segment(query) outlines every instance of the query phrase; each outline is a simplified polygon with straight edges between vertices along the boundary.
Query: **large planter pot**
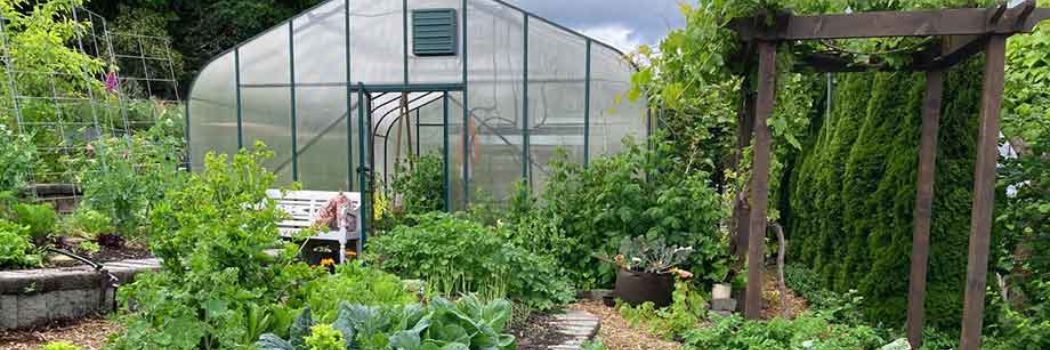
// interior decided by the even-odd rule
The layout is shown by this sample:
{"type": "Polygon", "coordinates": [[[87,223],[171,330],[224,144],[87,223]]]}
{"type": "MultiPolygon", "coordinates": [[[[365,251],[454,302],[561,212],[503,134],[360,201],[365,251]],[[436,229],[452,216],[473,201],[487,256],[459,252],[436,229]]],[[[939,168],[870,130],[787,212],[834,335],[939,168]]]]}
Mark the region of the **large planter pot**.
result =
{"type": "Polygon", "coordinates": [[[633,306],[639,305],[646,302],[652,302],[657,308],[668,306],[672,303],[672,294],[674,286],[674,277],[670,274],[655,274],[644,272],[631,271],[620,269],[618,272],[614,289],[614,293],[616,297],[633,306]]]}

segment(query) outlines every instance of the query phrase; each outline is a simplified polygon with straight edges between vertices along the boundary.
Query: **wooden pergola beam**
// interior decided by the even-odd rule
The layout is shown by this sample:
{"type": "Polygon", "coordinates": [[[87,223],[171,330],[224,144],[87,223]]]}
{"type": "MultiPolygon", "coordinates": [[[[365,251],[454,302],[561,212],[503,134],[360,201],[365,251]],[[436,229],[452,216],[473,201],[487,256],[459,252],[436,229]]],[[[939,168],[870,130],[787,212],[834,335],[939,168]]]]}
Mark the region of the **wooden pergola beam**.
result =
{"type": "Polygon", "coordinates": [[[1026,4],[1002,10],[1001,15],[996,15],[998,9],[970,8],[922,11],[884,11],[843,14],[794,16],[781,14],[775,17],[773,26],[766,26],[767,19],[763,17],[745,18],[730,22],[729,27],[737,31],[740,40],[811,40],[898,37],[956,36],[961,35],[1030,33],[1036,24],[1050,17],[1050,8],[1034,8],[1034,2],[1026,2],[1026,4]]]}

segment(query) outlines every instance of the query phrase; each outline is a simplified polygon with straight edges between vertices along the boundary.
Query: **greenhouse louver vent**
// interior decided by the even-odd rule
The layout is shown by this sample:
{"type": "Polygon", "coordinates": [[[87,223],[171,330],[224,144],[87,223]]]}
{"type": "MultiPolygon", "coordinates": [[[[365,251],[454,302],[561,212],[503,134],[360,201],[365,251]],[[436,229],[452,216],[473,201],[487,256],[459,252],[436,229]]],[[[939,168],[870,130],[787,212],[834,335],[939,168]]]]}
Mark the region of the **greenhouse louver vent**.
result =
{"type": "Polygon", "coordinates": [[[456,54],[456,9],[418,9],[413,11],[412,16],[413,54],[417,56],[451,56],[456,54]]]}

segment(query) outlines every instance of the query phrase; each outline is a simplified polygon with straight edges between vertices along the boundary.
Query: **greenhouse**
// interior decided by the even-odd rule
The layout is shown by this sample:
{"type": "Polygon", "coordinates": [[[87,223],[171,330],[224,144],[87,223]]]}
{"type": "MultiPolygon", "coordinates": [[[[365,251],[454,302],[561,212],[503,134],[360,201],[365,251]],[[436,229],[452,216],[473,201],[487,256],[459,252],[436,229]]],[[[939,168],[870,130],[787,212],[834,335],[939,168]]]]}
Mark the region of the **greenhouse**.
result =
{"type": "Polygon", "coordinates": [[[650,122],[644,100],[626,98],[634,67],[619,50],[503,2],[490,0],[332,0],[321,4],[225,52],[203,68],[191,88],[187,116],[191,167],[199,169],[207,152],[230,153],[261,140],[277,155],[266,164],[285,183],[298,180],[306,190],[355,191],[374,189],[389,181],[399,164],[419,154],[437,154],[444,158],[445,205],[461,209],[477,193],[496,200],[505,199],[517,181],[524,179],[534,190],[543,187],[547,162],[557,149],[565,150],[570,159],[584,165],[597,156],[617,152],[625,136],[645,137],[650,122]]]}

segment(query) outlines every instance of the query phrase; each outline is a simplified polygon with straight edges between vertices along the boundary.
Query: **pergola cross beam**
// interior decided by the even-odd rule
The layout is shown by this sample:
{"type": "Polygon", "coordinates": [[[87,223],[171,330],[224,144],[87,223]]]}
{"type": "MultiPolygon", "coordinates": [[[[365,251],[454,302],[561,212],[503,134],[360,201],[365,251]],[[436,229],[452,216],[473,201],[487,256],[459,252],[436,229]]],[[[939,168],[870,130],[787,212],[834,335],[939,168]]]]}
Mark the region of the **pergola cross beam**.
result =
{"type": "MultiPolygon", "coordinates": [[[[745,94],[750,101],[741,113],[743,126],[750,126],[754,137],[752,174],[749,185],[750,203],[738,203],[738,214],[747,214],[748,220],[737,220],[736,233],[749,235],[737,238],[736,242],[745,242],[748,269],[744,306],[745,318],[754,319],[760,318],[764,241],[769,184],[770,131],[766,121],[772,115],[775,101],[776,55],[778,43],[795,41],[898,37],[934,37],[938,42],[913,55],[913,62],[902,67],[880,64],[857,65],[846,54],[812,53],[798,60],[816,71],[835,72],[852,72],[870,70],[889,70],[922,71],[927,73],[927,87],[923,107],[923,129],[921,133],[910,275],[907,330],[909,341],[914,348],[921,346],[933,195],[936,146],[945,70],[980,52],[985,55],[975,176],[960,348],[964,350],[979,350],[987,280],[987,267],[994,195],[999,117],[1004,84],[1005,42],[1010,35],[1031,32],[1038,23],[1050,17],[1050,8],[1035,8],[1035,0],[1027,0],[1011,8],[1004,4],[989,9],[975,8],[896,12],[888,11],[842,14],[797,16],[784,12],[734,20],[729,23],[729,28],[735,30],[739,39],[757,48],[757,85],[755,93],[745,94]]],[[[740,141],[751,140],[746,130],[737,133],[740,141]]]]}

